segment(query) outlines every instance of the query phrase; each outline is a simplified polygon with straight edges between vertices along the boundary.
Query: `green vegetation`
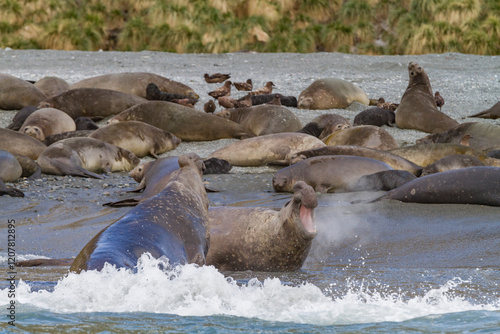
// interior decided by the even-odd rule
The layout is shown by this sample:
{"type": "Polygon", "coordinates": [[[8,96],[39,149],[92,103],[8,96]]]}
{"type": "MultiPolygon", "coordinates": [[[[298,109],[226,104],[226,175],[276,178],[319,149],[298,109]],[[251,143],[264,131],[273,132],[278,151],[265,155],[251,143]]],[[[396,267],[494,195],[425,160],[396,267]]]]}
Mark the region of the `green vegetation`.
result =
{"type": "Polygon", "coordinates": [[[320,51],[378,55],[389,54],[415,54],[453,52],[492,55],[500,55],[500,6],[498,0],[278,0],[29,0],[0,0],[0,47],[72,50],[109,50],[130,51],[151,50],[184,53],[219,53],[252,50],[260,52],[315,52],[320,51]]]}

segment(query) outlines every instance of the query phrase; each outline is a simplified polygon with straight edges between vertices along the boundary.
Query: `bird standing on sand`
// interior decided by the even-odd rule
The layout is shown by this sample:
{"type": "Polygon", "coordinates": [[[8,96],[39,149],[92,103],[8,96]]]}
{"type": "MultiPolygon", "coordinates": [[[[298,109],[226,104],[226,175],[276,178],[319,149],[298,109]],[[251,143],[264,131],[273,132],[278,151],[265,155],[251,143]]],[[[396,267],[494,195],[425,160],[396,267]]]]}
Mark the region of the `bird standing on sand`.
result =
{"type": "Polygon", "coordinates": [[[252,95],[256,95],[271,94],[272,92],[272,87],[276,85],[272,84],[274,83],[270,81],[266,83],[266,85],[262,88],[257,90],[250,93],[252,95]]]}
{"type": "Polygon", "coordinates": [[[282,95],[280,94],[275,94],[273,99],[265,104],[272,105],[276,105],[280,106],[282,105],[281,103],[281,99],[282,95]]]}
{"type": "Polygon", "coordinates": [[[204,106],[204,111],[207,113],[212,113],[216,110],[216,106],[213,100],[209,100],[204,106]]]}
{"type": "Polygon", "coordinates": [[[205,73],[204,76],[206,82],[209,83],[221,83],[225,81],[230,78],[230,74],[225,74],[217,73],[210,75],[207,73],[205,73]]]}
{"type": "Polygon", "coordinates": [[[253,84],[251,79],[247,79],[247,81],[245,82],[234,82],[234,84],[233,84],[238,91],[251,91],[253,88],[253,84]]]}
{"type": "Polygon", "coordinates": [[[248,94],[243,97],[238,99],[238,107],[251,107],[253,104],[252,99],[250,94],[248,94]]]}
{"type": "Polygon", "coordinates": [[[238,100],[233,99],[229,96],[222,96],[217,99],[219,105],[225,108],[234,108],[237,101],[238,100]]]}
{"type": "Polygon", "coordinates": [[[377,104],[376,104],[378,108],[379,108],[391,111],[395,111],[399,105],[399,104],[392,103],[390,102],[386,102],[384,98],[380,97],[378,100],[377,104]]]}
{"type": "Polygon", "coordinates": [[[441,110],[441,108],[444,104],[445,103],[444,99],[437,90],[435,93],[435,99],[437,107],[441,110]]]}
{"type": "Polygon", "coordinates": [[[231,86],[232,82],[228,80],[228,81],[225,82],[223,86],[218,88],[215,90],[208,93],[210,96],[216,99],[223,96],[229,96],[231,93],[231,86]]]}

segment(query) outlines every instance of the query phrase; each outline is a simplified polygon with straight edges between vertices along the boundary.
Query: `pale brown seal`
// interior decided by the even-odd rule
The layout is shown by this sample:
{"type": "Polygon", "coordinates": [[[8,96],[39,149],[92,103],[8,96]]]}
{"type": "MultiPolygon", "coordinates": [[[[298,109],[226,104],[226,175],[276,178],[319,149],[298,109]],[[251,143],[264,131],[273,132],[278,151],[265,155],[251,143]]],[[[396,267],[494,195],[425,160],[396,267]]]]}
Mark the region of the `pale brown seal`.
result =
{"type": "Polygon", "coordinates": [[[9,129],[17,131],[20,129],[24,122],[27,118],[29,116],[39,108],[36,106],[27,106],[18,111],[14,116],[11,122],[7,127],[9,129]]]}
{"type": "Polygon", "coordinates": [[[11,182],[15,181],[21,177],[22,173],[22,168],[20,164],[14,155],[9,152],[4,150],[0,150],[0,179],[4,182],[11,182]]]}
{"type": "Polygon", "coordinates": [[[78,130],[74,131],[70,131],[57,134],[46,137],[43,142],[45,145],[49,146],[56,142],[64,139],[80,137],[88,137],[95,130],[78,130]]]}
{"type": "Polygon", "coordinates": [[[333,78],[323,78],[315,81],[308,87],[300,93],[298,101],[298,108],[303,109],[322,109],[345,108],[352,104],[355,101],[365,105],[369,105],[369,100],[365,93],[362,89],[350,82],[341,79],[333,78]]]}
{"type": "Polygon", "coordinates": [[[350,123],[347,119],[342,116],[337,114],[330,113],[321,115],[315,118],[302,129],[298,132],[308,133],[317,137],[322,140],[331,134],[337,131],[352,127],[350,123]],[[314,123],[318,126],[313,126],[314,123]]]}
{"type": "Polygon", "coordinates": [[[473,115],[467,117],[472,117],[490,119],[495,119],[500,118],[500,101],[499,101],[490,108],[473,115]]]}
{"type": "Polygon", "coordinates": [[[7,129],[0,128],[0,148],[9,152],[13,154],[17,154],[24,155],[34,160],[36,160],[43,150],[47,149],[47,146],[36,139],[20,132],[7,129]]]}
{"type": "Polygon", "coordinates": [[[46,137],[53,135],[76,130],[76,125],[73,119],[67,114],[59,109],[51,108],[41,108],[29,115],[21,127],[20,132],[28,135],[38,140],[43,142],[46,137]]]}
{"type": "Polygon", "coordinates": [[[33,84],[38,88],[49,98],[60,94],[70,89],[70,85],[68,82],[61,78],[53,76],[49,76],[38,80],[33,84]]]}
{"type": "Polygon", "coordinates": [[[317,205],[317,198],[312,188],[303,182],[298,182],[294,187],[294,196],[279,211],[263,208],[221,207],[211,208],[209,214],[210,245],[206,261],[207,265],[214,265],[217,269],[225,271],[241,271],[245,270],[264,271],[292,271],[300,269],[308,255],[313,239],[316,235],[316,229],[314,221],[314,209],[317,205]]]}
{"type": "Polygon", "coordinates": [[[29,82],[8,74],[0,73],[0,109],[7,110],[19,110],[28,106],[35,106],[39,104],[39,102],[45,100],[47,97],[41,90],[29,82]]]}
{"type": "Polygon", "coordinates": [[[444,157],[429,165],[422,169],[421,176],[457,169],[470,167],[481,166],[486,166],[483,162],[477,158],[466,154],[453,154],[444,157]]]}
{"type": "Polygon", "coordinates": [[[399,147],[395,138],[385,130],[379,127],[371,125],[362,125],[340,130],[333,133],[324,139],[325,144],[329,146],[340,145],[355,145],[382,150],[390,150],[399,147]]]}
{"type": "Polygon", "coordinates": [[[409,77],[409,83],[407,88],[396,111],[396,125],[402,129],[414,129],[429,133],[435,133],[445,131],[458,125],[459,123],[437,109],[436,103],[428,76],[422,67],[415,63],[410,62],[408,67],[409,77]]]}

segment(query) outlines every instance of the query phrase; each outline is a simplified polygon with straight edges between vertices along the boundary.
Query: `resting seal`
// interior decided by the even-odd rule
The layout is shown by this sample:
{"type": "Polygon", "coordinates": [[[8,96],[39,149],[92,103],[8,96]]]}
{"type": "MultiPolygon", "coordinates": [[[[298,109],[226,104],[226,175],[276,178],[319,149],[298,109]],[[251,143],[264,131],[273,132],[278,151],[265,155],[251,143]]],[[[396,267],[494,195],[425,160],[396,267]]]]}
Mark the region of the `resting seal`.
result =
{"type": "Polygon", "coordinates": [[[4,182],[11,182],[15,181],[21,177],[22,173],[22,168],[20,164],[13,154],[9,152],[4,150],[0,150],[0,179],[4,182]]]}
{"type": "Polygon", "coordinates": [[[13,154],[17,154],[26,156],[31,159],[36,160],[41,153],[48,147],[36,139],[20,132],[7,129],[0,128],[0,148],[9,152],[13,154]]]}
{"type": "Polygon", "coordinates": [[[459,123],[438,110],[429,79],[426,73],[422,67],[415,63],[410,62],[408,67],[409,75],[409,83],[407,88],[396,111],[396,125],[402,129],[414,129],[429,133],[435,133],[445,131],[458,125],[459,123]]]}
{"type": "Polygon", "coordinates": [[[29,116],[35,111],[39,108],[35,106],[27,106],[18,111],[13,118],[11,122],[7,127],[9,129],[17,131],[20,129],[24,122],[27,118],[29,116]]]}
{"type": "Polygon", "coordinates": [[[43,142],[46,137],[53,135],[76,130],[76,125],[73,119],[66,113],[60,110],[52,108],[42,108],[35,111],[30,115],[27,118],[21,127],[20,132],[28,135],[38,140],[43,142]]]}
{"type": "Polygon", "coordinates": [[[492,107],[481,112],[473,115],[467,117],[472,117],[490,119],[495,119],[500,118],[500,102],[495,103],[492,107]]]}
{"type": "Polygon", "coordinates": [[[262,208],[220,207],[209,209],[210,247],[207,256],[207,265],[213,265],[220,270],[227,271],[241,271],[245,270],[264,271],[293,271],[301,268],[309,252],[313,239],[316,235],[316,230],[314,222],[314,209],[318,205],[314,190],[303,182],[298,182],[294,188],[294,194],[291,200],[282,207],[280,211],[262,208]]]}
{"type": "Polygon", "coordinates": [[[315,118],[309,123],[305,125],[302,129],[296,132],[306,133],[314,136],[322,140],[326,137],[335,132],[344,129],[352,127],[350,123],[346,118],[337,114],[324,114],[315,118]]]}
{"type": "Polygon", "coordinates": [[[298,101],[298,108],[303,109],[322,109],[345,108],[352,104],[355,101],[363,104],[368,105],[370,101],[362,89],[350,82],[335,78],[326,78],[317,80],[310,85],[310,86],[300,93],[298,101]]]}
{"type": "Polygon", "coordinates": [[[60,94],[70,89],[70,84],[61,78],[52,76],[48,76],[50,77],[45,77],[35,82],[34,85],[38,88],[49,98],[60,94]]]}
{"type": "Polygon", "coordinates": [[[394,111],[389,110],[377,107],[372,107],[361,112],[356,115],[353,122],[353,126],[364,125],[371,125],[380,127],[384,125],[394,126],[395,122],[395,115],[394,111]]]}
{"type": "Polygon", "coordinates": [[[0,73],[0,109],[5,110],[19,110],[28,106],[36,106],[41,101],[45,100],[47,97],[42,91],[31,83],[8,74],[0,73]]]}
{"type": "Polygon", "coordinates": [[[25,196],[23,192],[15,188],[10,187],[6,186],[2,180],[0,178],[0,196],[7,195],[11,196],[12,197],[23,197],[25,196]]]}
{"type": "Polygon", "coordinates": [[[334,132],[323,140],[327,146],[344,145],[356,145],[381,150],[390,150],[399,147],[395,138],[385,130],[379,127],[371,125],[363,125],[344,129],[334,132]]]}
{"type": "Polygon", "coordinates": [[[399,187],[415,179],[416,177],[415,175],[407,171],[403,170],[385,170],[378,172],[362,176],[355,184],[350,187],[350,191],[386,191],[394,189],[399,187]]]}
{"type": "Polygon", "coordinates": [[[485,166],[485,164],[477,158],[469,155],[463,154],[455,154],[446,156],[427,166],[423,168],[421,176],[457,169],[470,167],[481,166],[485,166]]]}
{"type": "Polygon", "coordinates": [[[70,271],[79,273],[83,270],[101,270],[106,262],[119,268],[134,268],[139,257],[145,253],[150,253],[154,258],[167,257],[172,265],[192,263],[204,266],[209,244],[208,221],[208,200],[201,177],[203,162],[195,153],[179,157],[179,163],[180,169],[176,171],[167,185],[160,193],[127,212],[124,216],[101,231],[83,248],[71,266],[70,271]]]}

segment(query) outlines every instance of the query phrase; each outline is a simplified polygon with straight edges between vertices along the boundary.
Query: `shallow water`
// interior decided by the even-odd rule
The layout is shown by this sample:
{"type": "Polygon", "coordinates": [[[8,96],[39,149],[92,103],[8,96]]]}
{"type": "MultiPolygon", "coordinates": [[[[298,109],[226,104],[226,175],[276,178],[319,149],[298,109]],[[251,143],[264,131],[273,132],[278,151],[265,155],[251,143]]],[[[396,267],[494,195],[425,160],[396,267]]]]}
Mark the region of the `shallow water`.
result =
{"type": "MultiPolygon", "coordinates": [[[[8,280],[1,281],[0,304],[3,310],[2,332],[67,332],[71,330],[90,332],[134,332],[139,331],[228,333],[239,332],[276,332],[393,333],[400,332],[455,333],[472,332],[493,333],[500,332],[500,208],[476,205],[441,205],[386,202],[350,204],[355,201],[373,199],[382,193],[361,192],[321,195],[315,212],[318,234],[303,269],[292,273],[220,272],[212,267],[186,266],[166,269],[163,261],[143,257],[137,273],[109,268],[101,273],[67,274],[68,267],[16,268],[16,327],[7,324],[8,280]]],[[[130,53],[35,51],[0,50],[0,63],[4,72],[28,79],[38,79],[46,75],[57,75],[71,82],[99,74],[120,71],[153,71],[192,86],[198,93],[213,88],[201,80],[204,72],[229,72],[240,82],[251,76],[257,86],[271,77],[280,93],[297,96],[313,79],[335,76],[356,82],[371,97],[385,96],[387,100],[398,101],[407,86],[406,64],[416,60],[426,69],[434,88],[448,99],[442,110],[456,119],[489,107],[498,101],[500,58],[450,54],[443,55],[375,57],[334,54],[272,54],[180,55],[148,52],[130,53]]],[[[1,222],[0,234],[7,235],[7,220],[16,220],[16,258],[21,260],[39,257],[56,258],[74,257],[97,232],[126,213],[128,208],[106,208],[102,203],[134,196],[126,192],[137,185],[126,173],[114,173],[101,180],[46,176],[39,180],[21,180],[16,185],[26,193],[25,199],[0,197],[1,222]]],[[[210,205],[281,207],[291,196],[272,191],[271,178],[278,167],[234,168],[229,175],[205,176],[206,184],[221,192],[209,193],[210,205]]],[[[177,155],[192,151],[204,156],[233,140],[185,143],[165,155],[177,155]]],[[[403,146],[426,134],[385,127],[403,146]]],[[[7,237],[0,244],[0,266],[3,272],[8,272],[7,237]]],[[[324,112],[293,109],[304,123],[324,112]]],[[[345,110],[333,110],[352,120],[363,105],[354,105],[345,110]]],[[[0,123],[4,127],[16,112],[0,112],[0,123]]],[[[201,94],[201,106],[209,98],[201,94]]]]}

